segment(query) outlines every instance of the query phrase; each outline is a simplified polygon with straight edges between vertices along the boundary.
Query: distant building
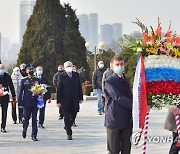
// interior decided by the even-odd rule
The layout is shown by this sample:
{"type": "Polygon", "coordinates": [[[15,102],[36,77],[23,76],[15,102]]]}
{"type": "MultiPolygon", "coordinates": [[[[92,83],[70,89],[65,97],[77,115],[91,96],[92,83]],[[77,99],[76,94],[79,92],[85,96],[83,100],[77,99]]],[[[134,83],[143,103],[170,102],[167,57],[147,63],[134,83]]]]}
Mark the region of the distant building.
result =
{"type": "Polygon", "coordinates": [[[115,41],[119,40],[122,36],[122,24],[120,23],[115,23],[113,24],[112,25],[113,37],[113,41],[115,41]]]}
{"type": "Polygon", "coordinates": [[[79,22],[80,24],[79,25],[79,29],[82,36],[84,37],[85,41],[89,41],[89,28],[88,15],[84,14],[80,14],[82,15],[78,15],[79,22]]]}
{"type": "Polygon", "coordinates": [[[1,55],[1,62],[5,64],[6,65],[15,64],[18,56],[19,50],[19,44],[11,44],[9,40],[9,38],[6,38],[2,37],[1,40],[2,40],[1,43],[1,52],[2,50],[1,55]]]}
{"type": "Polygon", "coordinates": [[[120,23],[115,23],[111,25],[109,24],[100,25],[100,41],[102,41],[106,43],[107,44],[112,44],[110,43],[115,42],[119,40],[122,36],[122,24],[120,23]]]}
{"type": "Polygon", "coordinates": [[[97,46],[98,44],[98,14],[94,13],[90,13],[92,14],[89,14],[88,18],[89,24],[89,42],[90,42],[92,46],[91,46],[93,49],[93,46],[97,46]]]}
{"type": "Polygon", "coordinates": [[[78,15],[79,23],[80,23],[79,25],[79,29],[81,34],[84,38],[86,42],[90,42],[91,46],[90,45],[90,50],[91,50],[95,47],[93,46],[98,46],[98,14],[96,13],[92,13],[87,15],[85,14],[78,15]]]}
{"type": "Polygon", "coordinates": [[[113,40],[113,33],[112,26],[109,24],[103,24],[105,25],[100,25],[100,41],[106,42],[106,44],[110,44],[113,40]]]}
{"type": "Polygon", "coordinates": [[[20,4],[20,25],[19,29],[20,27],[19,42],[20,46],[22,45],[23,37],[24,33],[26,29],[26,25],[28,20],[31,15],[36,1],[34,0],[22,0],[20,4]]]}

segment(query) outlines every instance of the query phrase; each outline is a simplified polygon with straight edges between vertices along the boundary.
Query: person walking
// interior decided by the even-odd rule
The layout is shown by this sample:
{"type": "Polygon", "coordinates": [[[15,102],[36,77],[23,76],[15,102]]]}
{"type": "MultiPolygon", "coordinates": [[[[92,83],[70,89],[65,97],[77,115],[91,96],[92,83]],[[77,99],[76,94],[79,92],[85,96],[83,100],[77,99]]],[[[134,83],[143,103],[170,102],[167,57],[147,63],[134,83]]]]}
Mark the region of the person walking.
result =
{"type": "Polygon", "coordinates": [[[29,125],[29,120],[32,116],[32,132],[31,136],[33,141],[38,141],[37,136],[38,131],[37,124],[37,114],[38,110],[37,103],[37,96],[33,95],[33,94],[30,90],[31,88],[37,84],[40,84],[41,80],[34,76],[34,71],[35,69],[33,65],[26,65],[26,73],[29,75],[21,80],[20,86],[20,90],[18,98],[18,105],[21,109],[23,106],[24,114],[23,129],[22,133],[22,137],[26,139],[27,129],[29,125]]]}
{"type": "Polygon", "coordinates": [[[79,103],[82,103],[83,99],[82,89],[79,77],[79,74],[76,72],[72,71],[72,62],[68,61],[67,60],[64,64],[65,72],[61,73],[59,77],[59,81],[57,87],[57,107],[62,107],[62,110],[64,114],[64,119],[65,129],[67,134],[67,138],[68,140],[72,140],[72,128],[71,128],[75,120],[77,113],[78,111],[79,113],[79,103]]]}
{"type": "Polygon", "coordinates": [[[104,63],[103,61],[99,61],[98,63],[98,67],[99,67],[93,74],[92,80],[93,86],[94,91],[96,91],[97,95],[98,111],[99,115],[103,115],[102,114],[104,111],[104,105],[102,103],[102,98],[101,100],[102,94],[102,81],[103,73],[105,72],[104,63]]]}
{"type": "MultiPolygon", "coordinates": [[[[44,127],[45,114],[46,102],[50,103],[51,101],[51,96],[50,87],[48,87],[47,90],[47,91],[43,96],[44,103],[44,107],[40,108],[39,111],[39,126],[37,127],[41,128],[45,128],[44,127]]],[[[40,79],[40,84],[44,84],[48,86],[48,80],[44,75],[43,72],[43,67],[41,66],[37,66],[36,69],[36,77],[40,79]]]]}
{"type": "MultiPolygon", "coordinates": [[[[55,73],[53,77],[53,85],[54,85],[56,89],[56,94],[57,92],[57,86],[59,79],[60,74],[63,72],[64,72],[64,66],[63,65],[59,65],[58,68],[58,72],[55,73]]],[[[64,115],[63,114],[61,106],[59,109],[59,120],[63,119],[64,115]]]]}
{"type": "Polygon", "coordinates": [[[5,72],[5,68],[4,64],[0,64],[0,94],[1,92],[0,98],[0,102],[2,113],[1,111],[2,116],[1,127],[1,131],[2,133],[6,133],[7,132],[5,128],[6,128],[7,117],[7,113],[9,100],[9,90],[10,90],[12,97],[13,101],[16,101],[16,96],[13,84],[11,77],[8,73],[5,72]]]}
{"type": "Polygon", "coordinates": [[[25,68],[26,68],[26,64],[24,63],[23,62],[20,66],[20,72],[23,77],[26,77],[27,75],[25,68]]]}
{"type": "MultiPolygon", "coordinates": [[[[15,89],[16,95],[16,100],[18,100],[17,97],[19,95],[20,85],[21,79],[23,78],[20,72],[20,69],[17,67],[16,66],[13,70],[13,73],[11,75],[12,81],[15,89]]],[[[15,101],[13,101],[12,104],[12,118],[14,122],[15,125],[17,122],[17,117],[16,108],[17,104],[16,106],[17,102],[15,101]]],[[[18,115],[19,123],[21,123],[22,125],[23,121],[23,108],[19,108],[18,106],[18,115]]]]}
{"type": "Polygon", "coordinates": [[[180,106],[179,104],[176,108],[172,107],[171,106],[168,110],[168,113],[166,118],[164,128],[167,130],[172,132],[173,140],[173,141],[170,148],[169,153],[170,154],[179,154],[180,148],[179,146],[176,146],[178,139],[178,134],[177,129],[176,122],[175,118],[176,114],[180,114],[180,106]]]}
{"type": "Polygon", "coordinates": [[[131,144],[130,139],[132,132],[132,94],[129,81],[123,74],[124,70],[124,60],[119,56],[114,56],[112,60],[112,64],[114,72],[113,75],[108,78],[105,82],[104,88],[105,100],[105,126],[107,130],[107,148],[109,152],[109,154],[130,154],[131,152],[131,144]]]}

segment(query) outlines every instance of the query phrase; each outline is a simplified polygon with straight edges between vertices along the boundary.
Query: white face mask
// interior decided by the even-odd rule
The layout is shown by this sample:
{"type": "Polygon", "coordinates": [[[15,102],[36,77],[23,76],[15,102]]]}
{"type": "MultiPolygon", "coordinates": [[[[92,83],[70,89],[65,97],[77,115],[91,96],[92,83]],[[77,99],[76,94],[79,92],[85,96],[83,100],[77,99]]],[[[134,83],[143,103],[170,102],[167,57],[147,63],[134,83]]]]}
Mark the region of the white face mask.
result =
{"type": "Polygon", "coordinates": [[[68,73],[71,73],[72,71],[72,67],[68,67],[64,70],[68,73]]]}
{"type": "Polygon", "coordinates": [[[19,76],[20,74],[20,72],[19,71],[15,71],[14,74],[14,75],[19,76]]]}
{"type": "Polygon", "coordinates": [[[103,68],[104,66],[104,64],[99,64],[99,68],[103,68]]]}

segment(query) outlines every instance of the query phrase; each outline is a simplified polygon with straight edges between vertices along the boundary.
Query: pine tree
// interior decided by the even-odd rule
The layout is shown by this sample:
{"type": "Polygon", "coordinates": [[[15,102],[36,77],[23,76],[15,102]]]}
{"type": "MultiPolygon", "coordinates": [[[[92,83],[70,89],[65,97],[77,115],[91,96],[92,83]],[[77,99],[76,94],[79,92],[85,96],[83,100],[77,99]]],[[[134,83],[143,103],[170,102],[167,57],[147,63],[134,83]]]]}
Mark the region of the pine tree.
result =
{"type": "Polygon", "coordinates": [[[64,60],[63,55],[64,55],[63,48],[63,40],[65,28],[65,11],[64,7],[60,4],[59,0],[37,0],[34,8],[33,13],[27,23],[27,28],[23,37],[23,43],[19,53],[18,62],[17,60],[18,65],[21,63],[27,63],[25,64],[31,63],[35,65],[39,65],[43,66],[45,74],[48,78],[52,80],[52,75],[56,72],[58,64],[63,64],[64,60]]]}
{"type": "Polygon", "coordinates": [[[79,31],[79,21],[76,15],[76,11],[72,9],[70,5],[69,4],[65,4],[64,7],[65,7],[66,17],[66,29],[64,35],[64,56],[65,60],[69,60],[73,62],[78,68],[82,67],[82,66],[86,68],[86,70],[89,70],[89,65],[88,67],[86,52],[85,41],[83,37],[81,35],[79,31]]]}
{"type": "Polygon", "coordinates": [[[84,66],[88,71],[89,69],[86,56],[86,52],[85,41],[81,35],[79,31],[79,21],[76,15],[75,10],[73,10],[69,4],[64,4],[64,6],[61,5],[59,0],[37,0],[34,8],[33,13],[27,23],[27,28],[23,37],[23,43],[18,57],[17,64],[26,63],[26,64],[31,63],[35,65],[39,65],[43,66],[45,74],[51,82],[53,76],[56,71],[59,64],[63,64],[67,60],[72,61],[78,68],[84,66]]]}

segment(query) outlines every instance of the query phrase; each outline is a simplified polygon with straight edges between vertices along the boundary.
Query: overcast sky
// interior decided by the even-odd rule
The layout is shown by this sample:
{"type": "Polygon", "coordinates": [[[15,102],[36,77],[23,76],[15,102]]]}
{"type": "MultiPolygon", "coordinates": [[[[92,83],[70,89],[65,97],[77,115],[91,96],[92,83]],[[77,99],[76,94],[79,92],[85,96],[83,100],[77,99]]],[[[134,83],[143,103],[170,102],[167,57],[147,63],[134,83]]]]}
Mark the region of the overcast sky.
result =
{"type": "MultiPolygon", "coordinates": [[[[172,29],[180,33],[180,0],[61,0],[61,3],[65,2],[66,3],[70,3],[74,9],[76,9],[78,14],[98,13],[99,17],[99,24],[111,23],[117,23],[121,22],[123,25],[123,32],[128,34],[133,31],[140,30],[136,25],[131,23],[131,21],[135,21],[135,17],[136,18],[140,19],[144,24],[148,26],[152,25],[152,26],[156,27],[157,23],[157,18],[160,17],[164,31],[166,31],[168,27],[170,20],[172,21],[172,29]]],[[[20,0],[0,0],[0,31],[3,37],[7,37],[10,38],[11,42],[14,43],[19,41],[19,10],[20,0]]]]}

